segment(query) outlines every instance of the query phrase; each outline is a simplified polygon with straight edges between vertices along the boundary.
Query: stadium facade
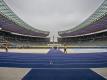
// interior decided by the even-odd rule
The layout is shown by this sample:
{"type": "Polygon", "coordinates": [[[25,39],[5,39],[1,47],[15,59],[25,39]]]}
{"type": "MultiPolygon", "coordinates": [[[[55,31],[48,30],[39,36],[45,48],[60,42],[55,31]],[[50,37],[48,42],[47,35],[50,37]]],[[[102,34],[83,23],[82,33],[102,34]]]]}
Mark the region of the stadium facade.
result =
{"type": "Polygon", "coordinates": [[[103,38],[106,39],[107,39],[107,0],[105,0],[95,12],[87,19],[79,25],[72,29],[64,31],[60,31],[58,32],[59,36],[62,36],[58,38],[58,41],[63,43],[64,42],[69,42],[73,43],[71,42],[84,41],[92,41],[100,39],[102,40],[103,38]]]}

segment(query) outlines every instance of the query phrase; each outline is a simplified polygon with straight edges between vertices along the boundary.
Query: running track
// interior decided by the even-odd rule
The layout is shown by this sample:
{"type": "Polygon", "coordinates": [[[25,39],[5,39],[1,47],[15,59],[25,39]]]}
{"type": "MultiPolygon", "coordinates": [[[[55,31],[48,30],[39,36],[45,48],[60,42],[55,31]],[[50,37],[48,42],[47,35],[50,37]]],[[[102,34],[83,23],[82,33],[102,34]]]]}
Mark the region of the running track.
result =
{"type": "Polygon", "coordinates": [[[89,54],[91,53],[81,54],[65,54],[59,50],[51,50],[47,53],[49,54],[34,54],[28,53],[30,54],[26,53],[28,54],[24,53],[19,54],[17,53],[0,53],[0,67],[11,67],[26,68],[94,68],[107,67],[107,54],[106,52],[102,53],[97,53],[91,54],[93,53],[89,54]]]}
{"type": "Polygon", "coordinates": [[[81,54],[65,54],[59,50],[56,50],[52,49],[46,54],[41,54],[23,53],[20,54],[16,53],[9,53],[1,52],[0,55],[0,67],[24,68],[32,68],[32,69],[22,80],[54,80],[106,80],[106,79],[94,72],[89,69],[90,68],[100,68],[107,67],[107,52],[101,53],[97,53],[89,54],[91,53],[81,54]]]}

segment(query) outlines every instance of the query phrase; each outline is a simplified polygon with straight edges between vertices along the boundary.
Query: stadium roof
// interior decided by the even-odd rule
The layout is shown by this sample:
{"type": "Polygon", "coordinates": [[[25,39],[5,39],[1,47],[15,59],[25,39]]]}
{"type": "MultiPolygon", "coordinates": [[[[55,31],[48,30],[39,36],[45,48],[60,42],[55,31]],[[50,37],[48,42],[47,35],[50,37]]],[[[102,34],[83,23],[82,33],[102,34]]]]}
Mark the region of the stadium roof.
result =
{"type": "Polygon", "coordinates": [[[104,32],[106,28],[107,30],[107,25],[106,27],[107,23],[107,0],[105,0],[99,8],[87,19],[82,23],[74,28],[69,30],[63,31],[58,32],[58,33],[61,37],[65,37],[70,36],[68,37],[81,36],[93,34],[100,31],[104,30],[104,32]]]}
{"type": "Polygon", "coordinates": [[[34,28],[29,25],[19,18],[7,5],[3,0],[0,0],[0,27],[2,30],[6,30],[12,32],[24,35],[33,36],[41,37],[45,37],[49,35],[49,32],[47,31],[42,31],[34,28]]]}

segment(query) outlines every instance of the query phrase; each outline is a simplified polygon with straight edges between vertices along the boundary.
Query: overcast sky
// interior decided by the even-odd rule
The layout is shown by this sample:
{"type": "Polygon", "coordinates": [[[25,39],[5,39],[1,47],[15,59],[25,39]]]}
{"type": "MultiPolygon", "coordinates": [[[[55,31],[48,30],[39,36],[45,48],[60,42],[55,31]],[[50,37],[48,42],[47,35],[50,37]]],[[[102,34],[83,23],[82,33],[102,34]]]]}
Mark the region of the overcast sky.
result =
{"type": "Polygon", "coordinates": [[[4,0],[15,13],[22,19],[33,27],[37,28],[37,29],[49,31],[51,32],[51,35],[50,36],[56,35],[57,38],[57,31],[67,30],[72,28],[81,23],[82,22],[96,10],[104,0],[4,0]]]}

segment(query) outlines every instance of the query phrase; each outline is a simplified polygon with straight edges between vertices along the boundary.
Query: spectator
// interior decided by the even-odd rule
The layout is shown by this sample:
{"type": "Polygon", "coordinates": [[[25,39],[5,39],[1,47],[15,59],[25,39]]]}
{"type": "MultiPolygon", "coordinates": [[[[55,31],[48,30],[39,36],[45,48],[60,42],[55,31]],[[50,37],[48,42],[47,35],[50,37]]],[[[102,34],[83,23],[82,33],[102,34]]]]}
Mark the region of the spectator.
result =
{"type": "Polygon", "coordinates": [[[67,53],[67,48],[65,43],[64,46],[64,53],[67,53]]]}

